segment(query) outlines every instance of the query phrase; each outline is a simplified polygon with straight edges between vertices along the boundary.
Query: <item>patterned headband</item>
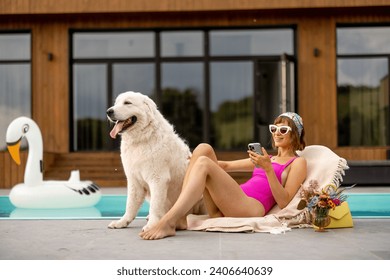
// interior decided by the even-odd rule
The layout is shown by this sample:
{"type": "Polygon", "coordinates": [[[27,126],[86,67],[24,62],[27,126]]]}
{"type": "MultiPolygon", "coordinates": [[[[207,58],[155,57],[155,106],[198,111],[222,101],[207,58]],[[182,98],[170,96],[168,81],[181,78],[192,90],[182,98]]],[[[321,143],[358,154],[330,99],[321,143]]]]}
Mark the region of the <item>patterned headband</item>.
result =
{"type": "Polygon", "coordinates": [[[303,128],[303,121],[301,117],[296,113],[292,112],[287,112],[280,115],[278,117],[283,116],[290,118],[294,123],[298,130],[299,136],[301,136],[303,128]]]}

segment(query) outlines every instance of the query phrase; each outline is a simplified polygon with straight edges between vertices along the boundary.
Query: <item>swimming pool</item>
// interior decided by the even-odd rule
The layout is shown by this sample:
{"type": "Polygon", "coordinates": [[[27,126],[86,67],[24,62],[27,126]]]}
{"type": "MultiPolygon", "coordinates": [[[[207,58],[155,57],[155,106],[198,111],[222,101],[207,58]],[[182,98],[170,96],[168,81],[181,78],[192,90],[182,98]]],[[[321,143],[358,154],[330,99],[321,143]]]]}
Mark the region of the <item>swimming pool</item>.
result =
{"type": "MultiPolygon", "coordinates": [[[[94,207],[67,209],[28,209],[18,208],[14,207],[7,196],[0,196],[0,219],[116,219],[124,215],[126,203],[126,195],[102,195],[101,200],[94,207]]],[[[137,218],[145,218],[148,214],[149,208],[149,204],[145,201],[141,207],[137,215],[137,218]]]]}
{"type": "MultiPolygon", "coordinates": [[[[8,196],[0,196],[0,219],[115,219],[119,218],[124,214],[126,202],[126,195],[103,195],[99,203],[93,207],[86,208],[64,209],[29,209],[15,208],[9,200],[8,196]]],[[[348,195],[348,203],[350,207],[353,218],[390,218],[390,193],[353,193],[348,195]]],[[[139,218],[144,218],[148,215],[149,207],[148,203],[144,202],[136,217],[139,218]]]]}
{"type": "Polygon", "coordinates": [[[348,198],[347,199],[353,218],[390,218],[390,193],[350,193],[352,194],[347,194],[348,198]]]}

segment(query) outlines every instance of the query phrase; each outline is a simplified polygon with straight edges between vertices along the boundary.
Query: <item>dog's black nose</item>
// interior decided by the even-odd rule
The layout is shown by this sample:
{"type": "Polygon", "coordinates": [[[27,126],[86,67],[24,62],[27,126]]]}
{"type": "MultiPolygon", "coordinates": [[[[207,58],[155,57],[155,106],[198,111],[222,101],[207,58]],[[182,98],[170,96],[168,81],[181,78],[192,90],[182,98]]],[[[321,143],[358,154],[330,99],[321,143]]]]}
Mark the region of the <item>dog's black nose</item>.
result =
{"type": "Polygon", "coordinates": [[[109,108],[106,112],[108,116],[112,116],[114,112],[115,111],[111,108],[109,108]]]}

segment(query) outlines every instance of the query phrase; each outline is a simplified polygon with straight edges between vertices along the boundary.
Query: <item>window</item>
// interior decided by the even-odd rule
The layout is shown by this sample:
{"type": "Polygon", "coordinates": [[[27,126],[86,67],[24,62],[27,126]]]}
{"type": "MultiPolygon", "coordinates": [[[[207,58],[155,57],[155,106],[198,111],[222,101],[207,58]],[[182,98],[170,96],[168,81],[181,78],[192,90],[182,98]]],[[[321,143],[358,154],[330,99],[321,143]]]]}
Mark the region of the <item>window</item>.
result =
{"type": "Polygon", "coordinates": [[[197,62],[167,62],[162,64],[162,75],[161,79],[162,97],[162,109],[164,116],[170,123],[174,124],[175,128],[179,135],[183,136],[187,141],[193,145],[202,142],[202,138],[204,99],[204,84],[203,63],[197,62]]]}
{"type": "Polygon", "coordinates": [[[262,30],[219,30],[210,32],[211,43],[210,52],[212,56],[243,56],[266,55],[280,55],[284,53],[289,54],[293,54],[293,33],[291,29],[266,29],[262,30]]]}
{"type": "Polygon", "coordinates": [[[117,95],[122,92],[131,90],[138,91],[150,96],[154,95],[155,87],[155,69],[153,63],[147,63],[155,58],[155,32],[126,32],[78,32],[73,34],[72,46],[73,56],[73,118],[72,122],[73,128],[73,150],[77,151],[90,150],[106,150],[117,149],[119,145],[119,140],[114,141],[109,138],[110,127],[107,121],[106,112],[107,108],[112,106],[117,95]]]}
{"type": "Polygon", "coordinates": [[[161,34],[161,57],[175,57],[204,56],[204,42],[203,40],[204,32],[200,31],[162,31],[161,34]]]}
{"type": "MultiPolygon", "coordinates": [[[[0,139],[5,139],[6,130],[10,122],[21,115],[31,117],[31,42],[31,35],[28,33],[0,33],[0,113],[1,117],[0,122],[0,139]]],[[[0,141],[0,151],[6,148],[4,141],[0,141]]]]}
{"type": "Polygon", "coordinates": [[[100,32],[98,33],[78,33],[74,34],[73,41],[74,58],[121,58],[154,57],[155,53],[154,46],[154,36],[153,32],[100,32]]]}
{"type": "Polygon", "coordinates": [[[338,142],[339,146],[383,146],[390,145],[389,118],[389,88],[390,38],[390,27],[341,27],[337,29],[337,79],[338,113],[338,142]]]}
{"type": "Polygon", "coordinates": [[[74,126],[77,130],[77,133],[74,133],[74,146],[76,150],[97,150],[105,146],[109,145],[107,137],[101,137],[108,134],[108,128],[106,124],[106,119],[105,112],[107,109],[106,91],[107,87],[107,66],[104,64],[97,64],[74,64],[73,69],[74,81],[73,86],[74,96],[73,100],[74,116],[74,126]]]}
{"type": "Polygon", "coordinates": [[[390,54],[390,27],[382,26],[376,27],[353,27],[337,28],[337,50],[339,55],[362,55],[371,54],[369,55],[383,54],[387,55],[390,54]]]}
{"type": "Polygon", "coordinates": [[[253,132],[254,121],[253,114],[253,62],[213,62],[211,65],[211,108],[212,121],[211,125],[212,137],[212,144],[222,149],[232,149],[246,146],[249,142],[253,142],[254,137],[253,132]]]}
{"type": "Polygon", "coordinates": [[[274,28],[272,29],[236,29],[232,30],[210,29],[198,30],[106,31],[102,32],[76,31],[72,32],[73,106],[73,150],[109,150],[118,148],[119,141],[115,142],[109,138],[109,127],[105,113],[107,108],[111,106],[119,93],[126,91],[138,91],[151,97],[157,104],[164,117],[173,124],[179,135],[193,147],[202,142],[208,142],[219,149],[246,149],[246,145],[257,137],[254,104],[255,91],[259,83],[256,79],[257,64],[265,59],[269,63],[279,63],[282,54],[294,55],[294,28],[274,28]]]}

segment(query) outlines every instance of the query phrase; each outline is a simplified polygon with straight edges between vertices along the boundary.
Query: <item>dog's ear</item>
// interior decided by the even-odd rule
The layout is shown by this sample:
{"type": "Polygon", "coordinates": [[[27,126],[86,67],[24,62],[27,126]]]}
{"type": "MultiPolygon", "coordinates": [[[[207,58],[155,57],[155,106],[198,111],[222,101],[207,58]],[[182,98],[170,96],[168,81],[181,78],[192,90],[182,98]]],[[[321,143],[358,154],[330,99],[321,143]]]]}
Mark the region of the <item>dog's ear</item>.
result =
{"type": "Polygon", "coordinates": [[[154,114],[157,109],[157,106],[155,102],[147,96],[144,96],[144,103],[148,109],[149,109],[152,114],[154,114]]]}

